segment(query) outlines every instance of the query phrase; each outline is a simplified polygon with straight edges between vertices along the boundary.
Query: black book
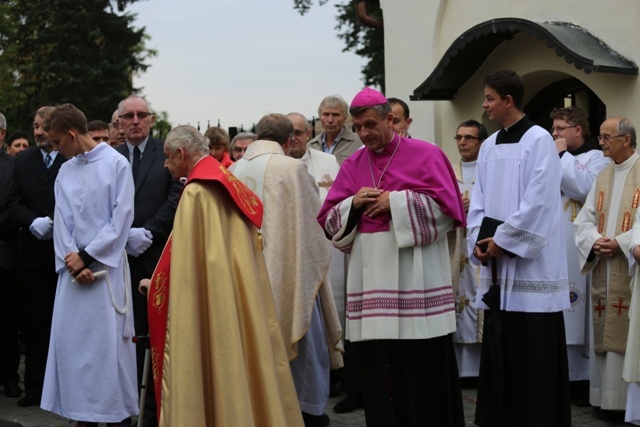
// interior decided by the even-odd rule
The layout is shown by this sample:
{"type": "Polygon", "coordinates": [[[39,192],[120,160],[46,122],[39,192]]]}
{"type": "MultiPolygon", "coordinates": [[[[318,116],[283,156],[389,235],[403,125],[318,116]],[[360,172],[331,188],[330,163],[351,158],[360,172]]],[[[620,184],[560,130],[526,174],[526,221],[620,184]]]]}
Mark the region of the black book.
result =
{"type": "Polygon", "coordinates": [[[500,220],[486,216],[485,216],[482,221],[479,231],[476,244],[484,253],[487,249],[487,244],[477,245],[477,242],[490,237],[494,236],[498,226],[499,226],[505,222],[500,220]]]}

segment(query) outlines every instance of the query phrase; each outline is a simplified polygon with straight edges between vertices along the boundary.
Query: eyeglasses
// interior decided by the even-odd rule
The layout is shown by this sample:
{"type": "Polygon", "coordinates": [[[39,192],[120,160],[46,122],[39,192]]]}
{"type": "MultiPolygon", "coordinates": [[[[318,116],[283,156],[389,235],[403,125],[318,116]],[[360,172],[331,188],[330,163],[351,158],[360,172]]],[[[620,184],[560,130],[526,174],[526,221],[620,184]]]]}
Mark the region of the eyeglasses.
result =
{"type": "Polygon", "coordinates": [[[306,132],[306,130],[294,130],[293,135],[298,137],[304,135],[306,132]]]}
{"type": "Polygon", "coordinates": [[[237,147],[235,147],[231,150],[235,153],[242,153],[246,152],[247,148],[248,147],[243,148],[237,147]]]}
{"type": "Polygon", "coordinates": [[[118,116],[122,119],[129,121],[133,120],[135,116],[137,116],[139,120],[144,120],[153,114],[146,112],[138,112],[136,113],[128,113],[118,116]]]}
{"type": "Polygon", "coordinates": [[[606,135],[599,135],[597,136],[597,140],[600,142],[604,141],[605,143],[609,141],[610,139],[622,136],[623,136],[627,135],[623,133],[623,134],[610,135],[604,134],[606,135]]]}
{"type": "Polygon", "coordinates": [[[550,130],[552,133],[556,131],[559,132],[561,132],[569,128],[576,128],[577,126],[578,125],[574,125],[570,126],[563,126],[551,127],[550,130]]]}
{"type": "Polygon", "coordinates": [[[475,136],[469,135],[456,135],[455,137],[454,135],[454,140],[459,141],[463,140],[470,141],[475,140],[479,140],[480,138],[475,136]]]}

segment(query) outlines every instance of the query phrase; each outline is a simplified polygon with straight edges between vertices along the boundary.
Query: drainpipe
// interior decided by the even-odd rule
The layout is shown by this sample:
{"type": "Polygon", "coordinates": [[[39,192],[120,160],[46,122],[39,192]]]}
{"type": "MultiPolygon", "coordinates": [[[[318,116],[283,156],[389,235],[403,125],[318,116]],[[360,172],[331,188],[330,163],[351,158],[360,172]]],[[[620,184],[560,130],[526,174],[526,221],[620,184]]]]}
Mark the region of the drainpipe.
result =
{"type": "Polygon", "coordinates": [[[363,25],[378,29],[383,30],[383,19],[379,17],[368,14],[367,0],[357,0],[356,5],[356,10],[358,18],[363,25]]]}

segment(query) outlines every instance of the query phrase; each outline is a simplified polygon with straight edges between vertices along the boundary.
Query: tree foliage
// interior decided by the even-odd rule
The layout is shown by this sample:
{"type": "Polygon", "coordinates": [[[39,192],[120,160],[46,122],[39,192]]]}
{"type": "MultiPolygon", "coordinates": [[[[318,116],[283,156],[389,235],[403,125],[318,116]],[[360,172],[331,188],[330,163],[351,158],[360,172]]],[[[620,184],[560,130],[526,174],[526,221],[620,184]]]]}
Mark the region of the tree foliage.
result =
{"type": "MultiPolygon", "coordinates": [[[[350,51],[368,60],[362,69],[363,78],[365,85],[379,86],[384,93],[385,83],[384,56],[384,38],[383,31],[363,25],[358,18],[353,1],[346,0],[341,3],[335,5],[337,12],[336,18],[337,22],[335,29],[338,30],[338,37],[346,43],[343,51],[350,51]]],[[[294,8],[302,15],[308,12],[313,5],[314,0],[294,0],[294,8]]],[[[379,0],[369,0],[367,3],[369,14],[382,17],[382,13],[379,0]]],[[[318,0],[319,5],[325,5],[329,0],[318,0]]]]}
{"type": "Polygon", "coordinates": [[[29,129],[36,108],[41,106],[69,102],[74,104],[86,114],[89,120],[96,119],[108,121],[120,100],[135,91],[132,81],[133,75],[146,69],[145,61],[156,53],[145,48],[146,37],[144,28],[137,29],[133,26],[135,15],[123,12],[126,6],[137,0],[83,0],[0,0],[0,108],[5,111],[10,129],[29,129]]]}

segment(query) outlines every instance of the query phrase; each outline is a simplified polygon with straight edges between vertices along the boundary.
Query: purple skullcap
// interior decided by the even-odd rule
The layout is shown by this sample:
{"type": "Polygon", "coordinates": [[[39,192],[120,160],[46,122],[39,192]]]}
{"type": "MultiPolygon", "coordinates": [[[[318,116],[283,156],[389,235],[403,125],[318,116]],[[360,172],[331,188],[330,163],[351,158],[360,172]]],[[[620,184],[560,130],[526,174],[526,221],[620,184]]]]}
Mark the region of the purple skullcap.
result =
{"type": "Polygon", "coordinates": [[[386,98],[379,92],[369,87],[366,87],[356,94],[351,103],[350,107],[367,107],[384,104],[388,102],[386,98]]]}

